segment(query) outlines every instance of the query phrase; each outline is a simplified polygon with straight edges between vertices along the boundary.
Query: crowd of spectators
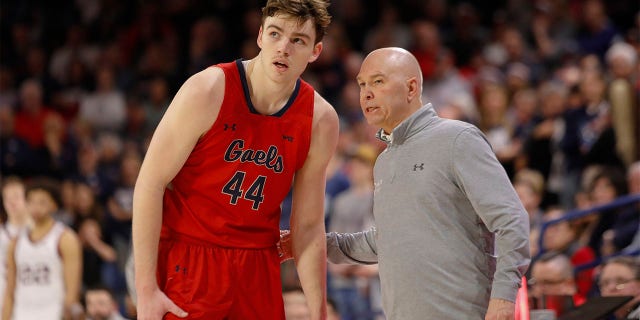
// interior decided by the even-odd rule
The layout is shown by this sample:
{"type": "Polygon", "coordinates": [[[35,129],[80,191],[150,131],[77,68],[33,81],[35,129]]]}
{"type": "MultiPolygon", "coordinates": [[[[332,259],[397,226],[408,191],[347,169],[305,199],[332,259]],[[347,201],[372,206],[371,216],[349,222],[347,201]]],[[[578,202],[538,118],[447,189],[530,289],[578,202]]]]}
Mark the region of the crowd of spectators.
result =
{"type": "MultiPolygon", "coordinates": [[[[432,103],[440,116],[475,123],[484,133],[513,182],[531,217],[533,254],[537,253],[537,230],[544,221],[570,210],[606,203],[631,192],[640,193],[639,179],[625,183],[625,176],[640,158],[640,3],[633,0],[510,0],[485,2],[433,0],[334,0],[329,10],[333,16],[320,57],[302,76],[336,108],[342,124],[337,154],[330,167],[327,191],[327,225],[329,231],[362,230],[371,224],[371,188],[367,186],[372,154],[385,148],[361,116],[356,78],[363,56],[377,47],[396,46],[406,48],[418,58],[424,77],[423,100],[432,103]]],[[[127,1],[108,0],[36,1],[1,1],[0,13],[0,176],[18,176],[25,180],[43,176],[58,180],[64,205],[56,217],[77,231],[84,248],[83,288],[104,285],[115,294],[123,312],[126,292],[123,270],[130,248],[133,187],[150,137],[179,86],[190,75],[216,63],[256,56],[258,49],[256,42],[264,1],[197,0],[127,1]]],[[[580,261],[620,252],[637,238],[640,213],[637,206],[618,209],[555,227],[572,231],[554,233],[571,238],[548,240],[570,256],[580,251],[580,261]]],[[[367,319],[378,311],[375,269],[330,268],[329,294],[343,298],[335,302],[348,319],[367,319]],[[342,305],[348,298],[355,303],[342,305]]],[[[590,273],[576,282],[586,296],[598,274],[590,273]]],[[[283,266],[283,284],[292,285],[291,267],[283,266]]],[[[286,204],[282,226],[287,227],[286,204]]]]}

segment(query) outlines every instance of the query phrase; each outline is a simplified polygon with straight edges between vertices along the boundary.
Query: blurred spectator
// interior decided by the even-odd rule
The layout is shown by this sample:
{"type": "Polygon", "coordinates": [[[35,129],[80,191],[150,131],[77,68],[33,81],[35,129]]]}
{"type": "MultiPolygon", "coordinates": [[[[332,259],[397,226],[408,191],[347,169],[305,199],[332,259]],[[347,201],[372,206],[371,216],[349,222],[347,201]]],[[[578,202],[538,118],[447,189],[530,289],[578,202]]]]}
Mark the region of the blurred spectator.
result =
{"type": "Polygon", "coordinates": [[[85,64],[77,58],[72,58],[69,62],[65,71],[65,81],[62,83],[61,88],[57,93],[54,93],[53,102],[57,107],[57,111],[61,114],[67,123],[72,123],[77,117],[79,112],[81,100],[89,93],[88,89],[93,80],[90,72],[85,64]]]}
{"type": "Polygon", "coordinates": [[[604,3],[600,0],[587,0],[582,3],[581,12],[580,31],[576,39],[583,54],[595,54],[603,61],[607,49],[614,41],[620,37],[616,28],[609,19],[605,11],[604,3]]]}
{"type": "MultiPolygon", "coordinates": [[[[581,244],[579,240],[585,228],[580,223],[580,221],[567,221],[565,220],[549,226],[543,236],[543,251],[556,251],[564,254],[570,259],[571,263],[574,267],[594,260],[596,256],[593,250],[588,246],[581,244]]],[[[579,292],[582,296],[587,296],[593,284],[592,274],[594,269],[588,269],[582,271],[575,275],[576,284],[579,292]]],[[[564,214],[563,209],[551,208],[545,213],[544,220],[549,221],[561,218],[564,214]]]]}
{"type": "Polygon", "coordinates": [[[84,183],[76,183],[75,189],[76,199],[75,211],[76,219],[73,227],[77,231],[79,239],[82,245],[83,262],[83,286],[94,286],[102,283],[114,286],[119,284],[107,281],[115,278],[115,264],[117,257],[115,249],[109,244],[104,241],[104,236],[101,224],[104,218],[104,210],[100,204],[96,199],[91,187],[84,183]]]}
{"type": "MultiPolygon", "coordinates": [[[[640,222],[640,216],[633,206],[625,206],[600,212],[590,236],[589,244],[598,255],[605,256],[610,255],[629,245],[638,229],[638,225],[640,222]]],[[[590,205],[595,206],[604,205],[612,202],[617,198],[627,194],[627,187],[624,174],[619,169],[610,167],[602,167],[595,174],[589,188],[590,205]]]]}
{"type": "Polygon", "coordinates": [[[124,127],[126,112],[126,105],[123,93],[116,87],[114,71],[111,67],[103,66],[96,69],[96,90],[85,97],[81,103],[79,117],[89,122],[94,129],[115,132],[120,132],[124,127]]]}
{"type": "Polygon", "coordinates": [[[503,48],[505,52],[505,61],[501,64],[496,66],[506,72],[510,67],[517,66],[520,68],[518,77],[526,77],[526,82],[536,83],[541,75],[541,67],[539,64],[538,59],[533,52],[528,46],[520,30],[510,27],[506,27],[503,31],[499,39],[499,43],[503,48]]]}
{"type": "Polygon", "coordinates": [[[145,114],[145,132],[149,134],[153,133],[169,105],[170,101],[169,90],[169,85],[165,79],[161,77],[157,77],[149,81],[148,90],[148,98],[143,102],[143,106],[145,114]]]}
{"type": "Polygon", "coordinates": [[[622,163],[616,152],[616,140],[614,129],[611,124],[611,113],[610,106],[604,95],[605,83],[602,75],[597,71],[592,69],[584,73],[580,85],[580,92],[584,99],[584,104],[576,109],[568,110],[565,116],[566,129],[561,144],[566,161],[568,176],[564,191],[565,201],[574,196],[577,190],[571,190],[578,185],[583,170],[590,165],[596,164],[622,167],[622,163]]]}
{"type": "Polygon", "coordinates": [[[128,320],[120,314],[118,304],[112,293],[107,287],[95,286],[87,289],[84,294],[84,299],[86,306],[86,310],[87,320],[128,320]]]}
{"type": "Polygon", "coordinates": [[[378,48],[387,47],[395,47],[408,48],[411,40],[411,33],[408,27],[400,19],[398,9],[396,6],[390,3],[382,3],[382,6],[378,12],[379,16],[376,25],[369,29],[364,40],[364,52],[370,52],[378,48]]]}
{"type": "Polygon", "coordinates": [[[487,85],[481,88],[478,107],[481,119],[478,127],[482,130],[496,155],[498,159],[505,169],[509,177],[512,178],[514,173],[514,162],[517,155],[520,151],[522,147],[521,142],[513,139],[513,126],[509,121],[507,114],[509,104],[509,100],[505,86],[495,85],[487,85]]]}
{"type": "MultiPolygon", "coordinates": [[[[14,176],[6,177],[2,182],[2,208],[0,208],[3,214],[0,226],[0,292],[4,292],[6,287],[7,267],[7,255],[10,244],[24,228],[28,226],[30,218],[26,204],[25,186],[21,179],[14,176]]],[[[2,308],[4,299],[0,299],[0,311],[2,308]]]]}
{"type": "Polygon", "coordinates": [[[78,151],[77,158],[78,165],[77,168],[78,172],[71,176],[76,181],[84,183],[91,187],[100,202],[105,200],[112,194],[115,182],[111,176],[100,170],[100,156],[99,151],[93,143],[89,142],[82,145],[78,151]]]}
{"type": "MultiPolygon", "coordinates": [[[[339,194],[333,202],[328,231],[343,233],[353,233],[368,229],[373,226],[373,166],[378,153],[373,146],[364,144],[355,147],[348,155],[348,161],[346,165],[346,172],[350,182],[350,188],[339,194]]],[[[344,320],[361,319],[371,319],[371,306],[368,292],[373,282],[380,280],[371,278],[377,275],[377,266],[373,266],[342,264],[329,264],[328,268],[331,274],[328,293],[335,298],[344,320]]]]}
{"type": "MultiPolygon", "coordinates": [[[[105,237],[113,246],[116,252],[117,269],[121,271],[124,270],[126,261],[130,254],[131,232],[131,225],[134,187],[140,168],[142,159],[140,155],[136,153],[129,153],[124,156],[120,162],[120,170],[118,183],[113,194],[107,201],[105,222],[103,224],[105,233],[105,237]]],[[[122,291],[125,288],[121,287],[122,291]]]]}
{"type": "Polygon", "coordinates": [[[412,23],[413,42],[410,51],[415,56],[419,63],[425,82],[429,80],[435,71],[436,63],[436,58],[441,50],[441,42],[438,28],[434,23],[424,20],[419,20],[412,23]]]}
{"type": "Polygon", "coordinates": [[[51,104],[51,96],[54,91],[59,89],[58,84],[49,74],[47,68],[48,65],[47,54],[43,48],[38,46],[34,46],[29,48],[25,57],[26,69],[24,75],[25,79],[31,79],[37,81],[41,86],[43,94],[42,93],[43,101],[47,104],[51,104]]]}
{"type": "Polygon", "coordinates": [[[615,129],[616,139],[616,150],[620,155],[625,165],[629,165],[634,161],[638,159],[637,155],[637,151],[640,141],[636,134],[640,122],[635,114],[639,114],[637,110],[638,96],[637,92],[634,92],[633,83],[638,77],[637,71],[638,67],[638,54],[631,45],[623,42],[617,42],[609,48],[606,54],[606,59],[609,69],[609,73],[611,80],[607,90],[607,95],[611,104],[612,124],[615,129]]]}
{"type": "Polygon", "coordinates": [[[61,205],[55,181],[39,180],[29,186],[26,191],[27,207],[33,223],[29,227],[27,232],[22,232],[11,242],[7,256],[7,286],[5,290],[2,319],[82,319],[83,310],[79,304],[80,282],[83,259],[80,254],[80,245],[75,232],[53,219],[52,215],[61,205]]]}
{"type": "Polygon", "coordinates": [[[531,286],[530,296],[535,299],[538,309],[552,308],[551,301],[544,301],[548,298],[549,300],[554,296],[573,296],[573,305],[578,306],[585,302],[586,296],[578,292],[576,282],[574,278],[574,268],[569,258],[565,254],[554,251],[549,251],[542,255],[533,263],[531,275],[533,277],[528,281],[531,286]]]}
{"type": "Polygon", "coordinates": [[[576,42],[573,36],[575,33],[575,21],[573,21],[567,11],[568,4],[562,1],[542,0],[536,0],[534,6],[533,17],[531,23],[531,31],[537,51],[543,62],[548,67],[554,67],[566,56],[578,50],[576,42]]]}
{"type": "Polygon", "coordinates": [[[227,51],[226,41],[226,35],[227,31],[218,17],[212,16],[197,20],[192,26],[190,34],[188,65],[187,71],[189,75],[195,73],[216,63],[222,61],[228,61],[233,54],[227,51]]]}
{"type": "Polygon", "coordinates": [[[614,315],[616,320],[627,319],[640,319],[640,265],[637,260],[637,258],[624,256],[620,256],[608,260],[602,264],[601,271],[598,282],[598,286],[602,296],[632,296],[633,299],[615,311],[614,315]]]}
{"type": "Polygon", "coordinates": [[[34,158],[33,156],[34,152],[26,140],[15,133],[15,116],[12,107],[0,106],[0,171],[3,176],[15,175],[20,176],[28,176],[32,174],[34,170],[33,166],[34,158]]]}
{"type": "Polygon", "coordinates": [[[545,206],[549,204],[557,204],[559,195],[565,184],[565,172],[564,157],[560,150],[560,142],[565,130],[565,123],[562,116],[565,111],[568,93],[567,89],[562,83],[556,82],[546,82],[539,87],[538,92],[538,98],[541,104],[539,114],[535,120],[531,135],[525,143],[524,152],[526,166],[540,172],[547,182],[547,195],[543,202],[545,206]]]}
{"type": "Polygon", "coordinates": [[[43,147],[45,143],[44,138],[45,123],[49,117],[55,116],[56,113],[43,104],[43,94],[42,87],[38,81],[30,79],[23,82],[20,88],[20,108],[15,117],[15,134],[23,139],[28,143],[30,147],[35,149],[43,147]]]}
{"type": "Polygon", "coordinates": [[[453,7],[452,17],[453,29],[451,37],[447,39],[446,44],[454,53],[456,65],[460,67],[469,65],[474,54],[480,51],[488,36],[488,32],[485,26],[481,24],[479,13],[473,5],[467,2],[460,2],[453,7]]]}
{"type": "Polygon", "coordinates": [[[71,74],[67,71],[71,70],[71,65],[76,61],[86,66],[95,66],[100,53],[100,47],[87,43],[86,38],[87,30],[81,25],[77,24],[67,28],[65,43],[53,52],[49,66],[49,70],[51,75],[58,83],[63,84],[69,83],[69,77],[71,74]]]}
{"type": "Polygon", "coordinates": [[[539,100],[534,89],[526,88],[514,92],[509,109],[507,112],[508,122],[512,124],[512,139],[517,149],[514,161],[514,169],[517,171],[527,166],[527,160],[525,154],[525,145],[531,136],[536,125],[539,100]]]}
{"type": "MultiPolygon", "coordinates": [[[[457,99],[461,97],[467,97],[471,98],[473,94],[471,86],[469,82],[461,76],[458,70],[455,66],[454,58],[451,51],[445,48],[441,48],[436,54],[434,62],[435,64],[431,77],[425,79],[423,86],[423,101],[431,102],[437,112],[457,99]]],[[[474,110],[462,109],[464,117],[472,118],[474,110]]]]}
{"type": "Polygon", "coordinates": [[[529,169],[522,169],[515,174],[513,185],[518,196],[529,216],[530,234],[530,252],[531,256],[536,256],[538,253],[538,239],[541,226],[543,222],[543,212],[540,206],[544,193],[544,179],[539,172],[529,169]]]}
{"type": "Polygon", "coordinates": [[[0,65],[0,106],[11,107],[16,107],[18,100],[18,95],[15,89],[14,78],[13,74],[12,69],[5,66],[0,65]]]}
{"type": "MultiPolygon", "coordinates": [[[[630,195],[640,195],[640,161],[639,161],[632,164],[629,168],[627,175],[628,190],[630,195]]],[[[640,251],[640,232],[636,232],[635,236],[630,245],[625,248],[623,252],[632,252],[637,250],[640,251]]],[[[636,210],[640,211],[640,202],[637,202],[635,205],[636,210]]]]}

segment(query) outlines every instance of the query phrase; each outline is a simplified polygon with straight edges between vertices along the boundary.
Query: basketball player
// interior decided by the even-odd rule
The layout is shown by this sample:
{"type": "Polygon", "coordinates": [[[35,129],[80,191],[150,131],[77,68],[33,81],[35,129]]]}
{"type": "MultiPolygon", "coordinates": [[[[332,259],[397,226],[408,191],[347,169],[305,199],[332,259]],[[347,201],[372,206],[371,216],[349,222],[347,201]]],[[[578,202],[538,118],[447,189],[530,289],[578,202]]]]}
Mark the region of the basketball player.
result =
{"type": "Polygon", "coordinates": [[[322,50],[322,37],[330,19],[325,0],[268,0],[263,10],[263,17],[257,40],[261,52],[251,60],[218,64],[194,75],[183,84],[154,133],[135,188],[133,214],[133,237],[138,318],[142,320],[166,318],[213,319],[284,319],[279,260],[276,245],[279,239],[280,204],[293,185],[292,229],[293,253],[301,283],[311,310],[312,319],[324,319],[326,315],[326,253],[323,214],[325,170],[337,143],[338,121],[334,109],[308,84],[299,78],[309,62],[315,61],[322,50]]]}
{"type": "MultiPolygon", "coordinates": [[[[4,293],[6,282],[6,265],[7,251],[10,243],[17,235],[28,223],[29,217],[26,206],[25,191],[24,183],[18,177],[7,177],[4,182],[2,188],[2,202],[6,214],[5,221],[0,226],[0,293],[4,293]]],[[[0,299],[0,310],[2,310],[3,299],[0,299]]]]}
{"type": "Polygon", "coordinates": [[[7,277],[7,286],[2,317],[3,320],[16,319],[25,320],[56,319],[78,319],[83,313],[79,301],[82,265],[81,246],[76,234],[60,222],[56,222],[52,215],[60,207],[61,203],[55,186],[45,182],[35,184],[26,190],[27,207],[33,222],[32,226],[20,233],[10,245],[8,252],[7,277]]]}

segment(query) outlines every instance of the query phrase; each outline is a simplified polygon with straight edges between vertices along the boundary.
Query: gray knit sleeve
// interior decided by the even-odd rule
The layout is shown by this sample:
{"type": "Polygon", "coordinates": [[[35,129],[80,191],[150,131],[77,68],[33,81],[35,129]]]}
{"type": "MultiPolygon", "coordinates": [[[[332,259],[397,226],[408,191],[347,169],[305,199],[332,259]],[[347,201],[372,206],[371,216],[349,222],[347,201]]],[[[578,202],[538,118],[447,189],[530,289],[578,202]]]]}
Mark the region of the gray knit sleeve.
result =
{"type": "Polygon", "coordinates": [[[528,216],[521,203],[503,168],[496,158],[488,142],[477,128],[466,130],[457,137],[453,159],[458,182],[470,201],[476,212],[491,233],[495,234],[495,253],[497,257],[497,263],[492,286],[491,297],[514,301],[522,276],[527,269],[530,262],[529,247],[529,227],[528,216]]]}
{"type": "Polygon", "coordinates": [[[327,257],[330,262],[336,264],[364,264],[366,265],[378,263],[377,256],[376,236],[378,231],[374,228],[365,231],[354,233],[337,233],[335,232],[327,233],[327,257]]]}

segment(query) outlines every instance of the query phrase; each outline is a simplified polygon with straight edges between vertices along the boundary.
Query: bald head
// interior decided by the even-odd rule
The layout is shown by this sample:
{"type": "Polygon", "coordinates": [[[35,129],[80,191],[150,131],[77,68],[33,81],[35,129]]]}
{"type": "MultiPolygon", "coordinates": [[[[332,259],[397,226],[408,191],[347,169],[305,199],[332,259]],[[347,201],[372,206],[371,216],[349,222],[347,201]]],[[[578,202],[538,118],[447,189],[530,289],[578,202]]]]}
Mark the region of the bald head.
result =
{"type": "Polygon", "coordinates": [[[396,47],[389,47],[377,49],[368,54],[363,63],[363,65],[368,62],[386,66],[399,73],[409,78],[415,77],[420,88],[422,88],[422,84],[423,80],[420,66],[415,56],[405,49],[396,47]]]}
{"type": "Polygon", "coordinates": [[[410,52],[400,48],[382,48],[371,52],[362,63],[357,79],[360,89],[360,103],[365,117],[369,124],[382,128],[385,132],[389,133],[405,119],[422,107],[422,75],[418,62],[410,52]]]}

